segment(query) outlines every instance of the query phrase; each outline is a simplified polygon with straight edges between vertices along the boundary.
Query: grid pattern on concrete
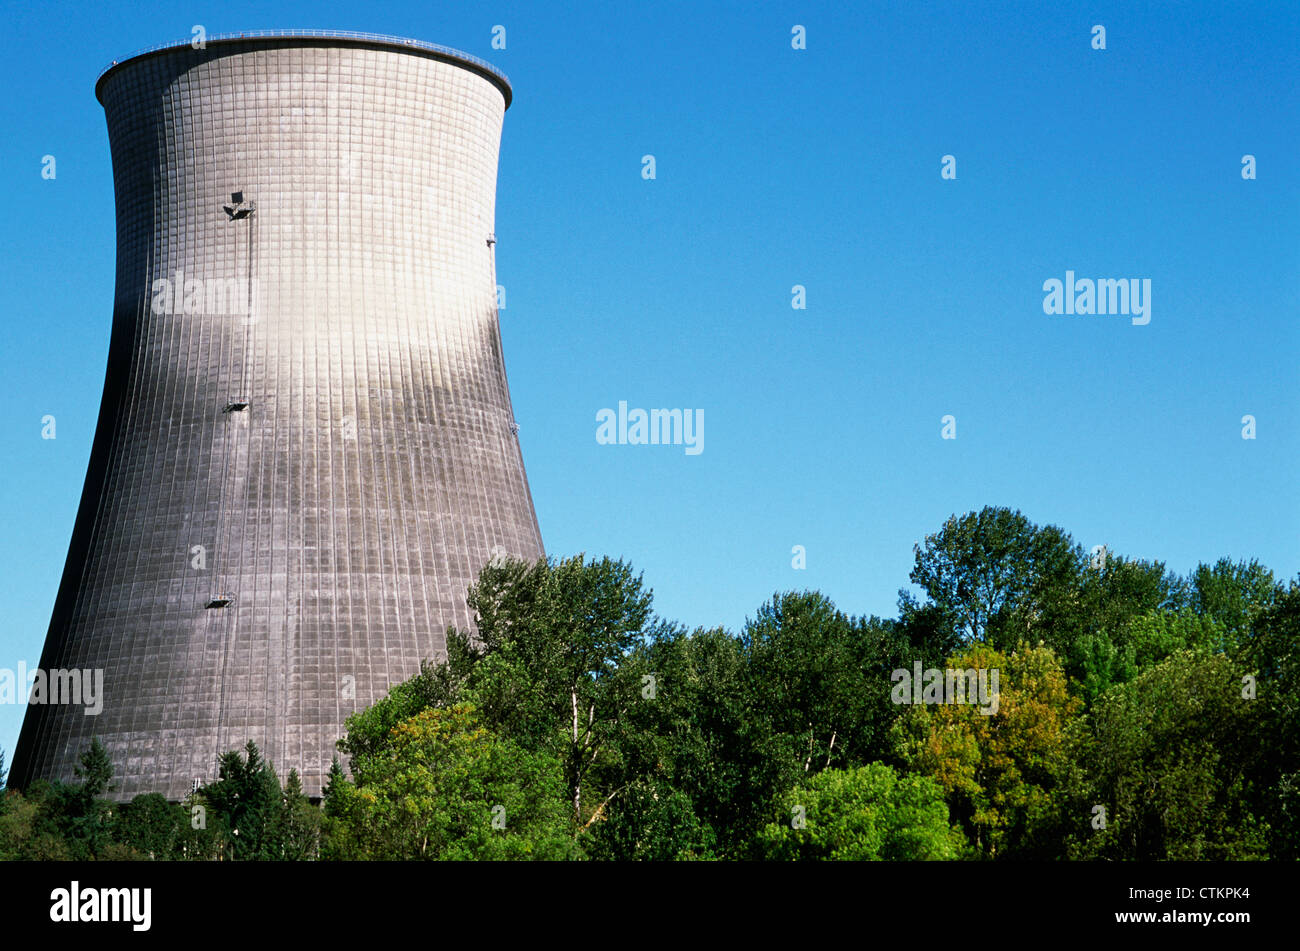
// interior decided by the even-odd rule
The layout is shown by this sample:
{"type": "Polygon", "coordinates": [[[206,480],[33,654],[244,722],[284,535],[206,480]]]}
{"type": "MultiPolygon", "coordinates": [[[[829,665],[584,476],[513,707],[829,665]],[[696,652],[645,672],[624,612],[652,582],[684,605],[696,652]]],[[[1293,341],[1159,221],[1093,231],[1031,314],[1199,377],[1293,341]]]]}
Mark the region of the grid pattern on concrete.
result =
{"type": "Polygon", "coordinates": [[[282,773],[297,767],[309,795],[318,795],[345,719],[444,651],[447,627],[470,628],[464,591],[494,550],[535,559],[543,550],[515,432],[497,324],[493,244],[497,156],[505,99],[485,76],[443,57],[361,43],[265,39],[162,50],[115,67],[99,87],[110,131],[117,205],[117,280],[107,377],[91,464],[41,667],[104,670],[105,703],[98,717],[70,705],[31,706],[14,761],[15,785],[40,777],[70,779],[78,754],[97,735],[114,756],[118,799],[152,791],[178,799],[215,775],[217,755],[253,739],[282,773]]]}

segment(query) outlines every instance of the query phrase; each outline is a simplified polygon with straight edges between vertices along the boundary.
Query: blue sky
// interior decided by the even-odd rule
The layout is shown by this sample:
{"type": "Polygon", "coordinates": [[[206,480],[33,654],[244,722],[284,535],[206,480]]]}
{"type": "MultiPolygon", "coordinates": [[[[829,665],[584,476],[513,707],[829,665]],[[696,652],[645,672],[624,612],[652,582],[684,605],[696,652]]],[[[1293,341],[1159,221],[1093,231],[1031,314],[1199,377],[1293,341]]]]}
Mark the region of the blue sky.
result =
{"type": "MultiPolygon", "coordinates": [[[[106,62],[153,43],[189,38],[192,29],[334,28],[400,34],[463,49],[501,66],[515,86],[503,133],[496,223],[498,278],[508,293],[500,324],[525,462],[548,553],[623,556],[644,572],[661,614],[689,625],[738,626],[778,589],[820,588],[849,613],[891,615],[912,563],[912,546],[954,513],[1003,504],[1121,554],[1162,560],[1179,573],[1219,557],[1258,558],[1284,578],[1300,572],[1298,379],[1300,3],[1083,4],[1071,12],[1046,4],[647,4],[431,3],[7,4],[0,33],[5,214],[0,220],[4,313],[0,583],[0,668],[38,663],[77,508],[101,396],[114,278],[113,188],[106,131],[92,85],[106,62]],[[596,412],[619,404],[704,410],[704,450],[596,443],[596,412]],[[1044,280],[1081,277],[1150,279],[1152,320],[1043,314],[1044,280]],[[1242,155],[1256,156],[1258,179],[1242,180],[1242,155]],[[43,415],[57,417],[57,439],[41,439],[43,415]],[[941,179],[941,156],[956,157],[956,180],[941,179]],[[1106,50],[1092,50],[1092,25],[1106,26],[1106,50]],[[791,546],[806,547],[807,569],[791,568],[791,546]],[[57,179],[40,177],[43,155],[56,156],[57,179]],[[806,27],[807,49],[791,49],[793,25],[806,27]],[[490,48],[494,25],[506,26],[506,50],[490,48]],[[806,286],[806,310],[791,308],[793,285],[806,286]],[[955,416],[957,439],[940,439],[944,415],[955,416]],[[1256,417],[1257,439],[1240,438],[1245,414],[1256,417]],[[642,179],[644,154],[656,156],[656,179],[642,179]]],[[[0,704],[0,748],[12,754],[23,708],[0,704]]]]}

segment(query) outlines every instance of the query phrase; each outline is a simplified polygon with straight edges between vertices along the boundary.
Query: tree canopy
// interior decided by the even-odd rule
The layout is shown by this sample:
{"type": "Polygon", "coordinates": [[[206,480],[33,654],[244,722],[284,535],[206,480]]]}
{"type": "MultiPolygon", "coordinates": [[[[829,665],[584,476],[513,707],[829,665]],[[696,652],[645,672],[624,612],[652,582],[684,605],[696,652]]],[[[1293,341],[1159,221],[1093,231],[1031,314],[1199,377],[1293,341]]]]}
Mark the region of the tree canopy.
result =
{"type": "Polygon", "coordinates": [[[594,860],[1245,859],[1300,857],[1300,578],[1284,584],[1258,561],[1218,558],[1179,576],[1159,561],[1116,552],[1088,553],[1063,530],[1005,508],[986,507],[946,520],[920,543],[895,618],[853,616],[817,590],[776,591],[734,632],[721,627],[687,630],[656,615],[651,590],[626,561],[585,557],[489,563],[467,593],[474,629],[448,632],[446,654],[423,661],[419,673],[348,719],[320,804],[305,797],[297,763],[282,763],[284,785],[253,741],[216,758],[216,777],[179,804],[152,793],[114,804],[112,737],[90,743],[70,780],[0,790],[0,859],[293,860],[590,859],[594,860]]]}

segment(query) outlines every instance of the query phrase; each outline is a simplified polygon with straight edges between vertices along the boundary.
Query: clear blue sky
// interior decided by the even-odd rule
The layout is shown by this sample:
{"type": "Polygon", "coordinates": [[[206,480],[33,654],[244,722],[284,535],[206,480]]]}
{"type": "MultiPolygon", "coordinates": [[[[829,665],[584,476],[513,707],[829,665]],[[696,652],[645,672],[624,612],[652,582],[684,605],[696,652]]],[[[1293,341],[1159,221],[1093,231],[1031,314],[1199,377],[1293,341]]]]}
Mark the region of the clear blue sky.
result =
{"type": "MultiPolygon", "coordinates": [[[[0,32],[4,302],[0,592],[0,668],[38,663],[77,508],[101,398],[114,280],[113,187],[104,118],[92,87],[102,66],[142,46],[190,37],[191,29],[332,28],[400,34],[456,47],[499,64],[515,85],[502,143],[496,227],[498,278],[508,291],[500,322],[525,461],[548,553],[621,555],[645,573],[661,614],[689,625],[737,626],[777,589],[820,588],[849,613],[892,615],[917,542],[951,514],[1001,504],[1123,554],[1162,560],[1179,573],[1221,556],[1257,557],[1284,578],[1300,571],[1299,229],[1300,3],[1087,4],[1065,13],[1055,4],[655,4],[429,3],[22,4],[6,0],[0,32]],[[1044,315],[1042,283],[1069,270],[1081,277],[1151,279],[1151,323],[1136,327],[1125,317],[1044,315]],[[619,404],[704,410],[704,449],[596,444],[596,412],[619,404]],[[1256,155],[1258,180],[1242,180],[1241,156],[1256,155]],[[807,310],[791,309],[792,285],[807,286],[807,310]],[[791,546],[806,546],[807,570],[791,569],[791,546]],[[1092,24],[1106,26],[1106,51],[1091,49],[1092,24]],[[943,155],[956,156],[957,180],[940,179],[943,155]],[[41,179],[42,155],[57,157],[57,179],[41,179]],[[656,156],[657,180],[642,180],[642,155],[656,156]],[[43,415],[57,417],[57,439],[40,438],[43,415]],[[1240,438],[1244,414],[1257,418],[1257,440],[1240,438]],[[939,438],[944,414],[956,417],[957,439],[939,438]],[[793,25],[806,26],[807,50],[791,49],[793,25]],[[495,24],[506,26],[506,50],[490,48],[495,24]]],[[[23,708],[0,705],[0,747],[12,755],[23,708]]]]}

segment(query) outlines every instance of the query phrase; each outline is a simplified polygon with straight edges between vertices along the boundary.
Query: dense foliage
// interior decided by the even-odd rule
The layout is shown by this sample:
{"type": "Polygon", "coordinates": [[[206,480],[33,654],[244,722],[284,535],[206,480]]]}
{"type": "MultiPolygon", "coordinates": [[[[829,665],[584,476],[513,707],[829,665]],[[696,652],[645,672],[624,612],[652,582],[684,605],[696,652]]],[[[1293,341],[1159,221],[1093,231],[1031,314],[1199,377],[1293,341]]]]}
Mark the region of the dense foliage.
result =
{"type": "Polygon", "coordinates": [[[817,591],[777,593],[739,631],[682,629],[655,616],[650,592],[627,564],[609,559],[490,563],[467,594],[477,630],[448,632],[448,655],[351,718],[320,806],[308,802],[294,770],[282,786],[255,744],[220,757],[217,779],[178,805],[153,794],[112,805],[112,763],[98,742],[85,751],[75,784],[41,783],[0,795],[0,858],[325,859],[1296,859],[1300,831],[1300,580],[1282,585],[1259,563],[1219,560],[1179,577],[1157,562],[1086,552],[1058,527],[1035,525],[1017,511],[987,508],[951,519],[916,547],[911,579],[920,595],[900,590],[898,618],[851,617],[817,591]]]}

